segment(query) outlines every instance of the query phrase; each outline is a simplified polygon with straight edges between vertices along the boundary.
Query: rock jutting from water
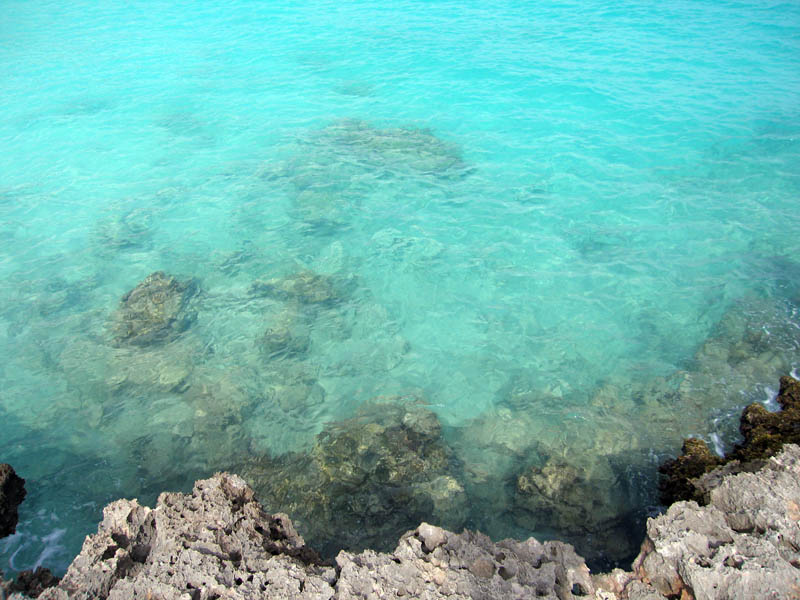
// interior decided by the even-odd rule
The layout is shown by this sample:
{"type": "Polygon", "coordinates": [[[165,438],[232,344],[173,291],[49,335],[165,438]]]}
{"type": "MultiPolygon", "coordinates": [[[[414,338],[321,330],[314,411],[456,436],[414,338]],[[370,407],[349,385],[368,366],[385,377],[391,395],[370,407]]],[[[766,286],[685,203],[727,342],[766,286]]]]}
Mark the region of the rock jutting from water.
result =
{"type": "Polygon", "coordinates": [[[696,600],[719,600],[786,599],[800,598],[800,447],[790,443],[782,452],[763,462],[760,470],[752,473],[724,474],[724,468],[714,471],[719,475],[708,488],[708,506],[699,506],[695,501],[682,501],[674,503],[665,514],[648,520],[646,538],[629,574],[618,570],[595,580],[603,587],[616,591],[621,598],[692,598],[696,600]],[[638,595],[644,582],[662,595],[638,595]]]}
{"type": "Polygon", "coordinates": [[[149,275],[133,289],[123,296],[119,307],[112,317],[111,327],[114,345],[119,346],[146,346],[168,342],[178,337],[195,320],[195,312],[189,308],[189,302],[198,290],[194,280],[181,281],[161,271],[157,271],[149,275]]]}
{"type": "MultiPolygon", "coordinates": [[[[25,480],[19,477],[9,464],[3,463],[0,467],[0,538],[15,534],[18,521],[18,508],[26,496],[25,480]]],[[[34,571],[26,570],[19,573],[14,581],[4,581],[2,571],[0,571],[0,598],[5,598],[7,594],[14,594],[23,593],[27,597],[37,597],[44,589],[56,585],[59,581],[47,568],[37,567],[34,571]]]]}
{"type": "Polygon", "coordinates": [[[726,472],[753,470],[759,466],[758,462],[776,454],[787,443],[800,443],[800,382],[789,375],[780,378],[780,390],[776,401],[783,409],[777,412],[770,412],[763,405],[755,403],[746,407],[740,419],[740,431],[744,439],[724,458],[713,454],[703,440],[692,438],[684,440],[682,455],[663,464],[659,469],[661,476],[660,487],[662,500],[666,505],[678,500],[694,500],[704,504],[708,498],[708,477],[703,477],[721,465],[726,465],[726,472]],[[757,464],[749,465],[754,460],[757,464]]]}
{"type": "Polygon", "coordinates": [[[18,520],[18,507],[24,499],[26,495],[26,491],[24,486],[25,480],[19,477],[14,470],[9,464],[4,463],[0,465],[0,538],[8,536],[15,533],[18,520]]]}

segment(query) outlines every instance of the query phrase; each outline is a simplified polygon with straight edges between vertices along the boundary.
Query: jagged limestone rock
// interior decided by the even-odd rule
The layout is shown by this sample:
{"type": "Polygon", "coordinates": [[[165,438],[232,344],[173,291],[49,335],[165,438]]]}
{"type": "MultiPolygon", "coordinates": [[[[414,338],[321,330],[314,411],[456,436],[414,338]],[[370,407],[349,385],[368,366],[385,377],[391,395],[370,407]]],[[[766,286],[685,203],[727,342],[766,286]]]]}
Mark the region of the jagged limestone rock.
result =
{"type": "Polygon", "coordinates": [[[358,554],[341,552],[334,563],[327,563],[299,537],[287,515],[265,513],[244,481],[237,476],[222,473],[196,483],[191,494],[163,493],[153,510],[126,499],[108,505],[96,534],[87,537],[82,549],[57,587],[45,590],[41,600],[77,600],[147,598],[164,600],[257,599],[352,600],[370,598],[409,597],[425,600],[458,600],[491,598],[565,600],[591,596],[595,591],[586,565],[570,546],[559,542],[541,543],[532,538],[522,542],[509,540],[493,543],[487,536],[466,531],[459,535],[425,523],[403,535],[391,555],[368,550],[358,554]]]}
{"type": "Polygon", "coordinates": [[[665,596],[674,597],[689,594],[696,600],[748,600],[754,598],[800,598],[800,446],[786,445],[781,453],[766,461],[762,469],[754,473],[741,473],[723,477],[709,493],[709,505],[702,507],[692,500],[674,503],[665,514],[648,521],[647,538],[634,565],[634,571],[642,581],[650,584],[665,596]]]}

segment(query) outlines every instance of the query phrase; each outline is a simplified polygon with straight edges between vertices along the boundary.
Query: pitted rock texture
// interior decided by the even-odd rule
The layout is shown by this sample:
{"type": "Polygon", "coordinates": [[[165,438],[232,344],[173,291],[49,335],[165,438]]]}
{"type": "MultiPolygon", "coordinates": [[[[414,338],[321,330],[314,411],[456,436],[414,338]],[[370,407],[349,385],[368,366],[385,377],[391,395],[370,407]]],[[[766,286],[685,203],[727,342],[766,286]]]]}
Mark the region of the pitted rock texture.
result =
{"type": "Polygon", "coordinates": [[[25,480],[20,478],[10,465],[4,463],[0,465],[0,538],[8,536],[15,533],[18,520],[18,505],[22,502],[26,495],[26,491],[24,487],[25,480]]]}
{"type": "Polygon", "coordinates": [[[97,534],[89,536],[58,587],[48,589],[39,597],[46,600],[143,598],[165,600],[256,599],[260,598],[303,599],[357,599],[408,597],[424,599],[511,598],[540,598],[554,600],[570,600],[595,594],[587,566],[571,546],[558,542],[540,543],[532,538],[522,542],[508,540],[494,544],[487,536],[469,532],[455,534],[427,524],[405,534],[392,554],[381,554],[370,550],[357,554],[340,552],[335,565],[322,562],[318,554],[306,546],[285,514],[267,515],[255,500],[251,489],[239,476],[222,473],[196,483],[192,494],[162,493],[154,510],[140,505],[136,501],[120,500],[107,506],[97,534]]]}
{"type": "Polygon", "coordinates": [[[709,505],[702,507],[693,501],[676,502],[664,515],[648,520],[647,535],[641,553],[633,565],[637,578],[668,598],[692,598],[696,600],[735,600],[800,598],[800,446],[787,444],[782,453],[766,461],[762,469],[754,473],[740,473],[722,477],[709,492],[709,505]]]}

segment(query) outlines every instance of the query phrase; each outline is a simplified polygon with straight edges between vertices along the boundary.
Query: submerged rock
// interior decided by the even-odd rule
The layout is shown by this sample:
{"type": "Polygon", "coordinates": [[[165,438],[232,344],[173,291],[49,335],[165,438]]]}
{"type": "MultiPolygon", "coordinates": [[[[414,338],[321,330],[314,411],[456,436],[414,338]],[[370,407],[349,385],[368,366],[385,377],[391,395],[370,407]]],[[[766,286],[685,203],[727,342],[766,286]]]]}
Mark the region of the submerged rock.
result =
{"type": "Polygon", "coordinates": [[[286,514],[266,514],[243,479],[224,473],[196,483],[191,494],[162,493],[154,510],[126,499],[108,505],[96,534],[89,536],[58,587],[46,590],[40,597],[44,600],[67,600],[157,598],[162,600],[259,599],[276,598],[330,600],[406,597],[429,600],[440,599],[496,598],[564,600],[591,596],[595,590],[585,563],[570,546],[559,542],[541,543],[532,538],[522,542],[507,540],[496,543],[478,533],[455,534],[425,523],[403,535],[391,555],[368,550],[358,554],[340,552],[334,563],[327,563],[298,535],[286,514]]]}
{"type": "Polygon", "coordinates": [[[310,328],[303,320],[293,313],[289,312],[284,312],[275,319],[267,328],[262,336],[258,339],[257,344],[264,358],[270,360],[277,358],[292,358],[305,355],[310,345],[310,328]]]}
{"type": "Polygon", "coordinates": [[[518,507],[524,507],[533,514],[534,522],[539,525],[545,524],[569,532],[581,532],[591,530],[598,530],[597,524],[607,522],[617,517],[616,512],[609,509],[610,503],[604,501],[603,488],[590,480],[585,470],[558,460],[548,460],[543,467],[529,467],[516,479],[516,503],[518,507]]]}
{"type": "Polygon", "coordinates": [[[130,345],[137,346],[145,346],[167,342],[177,338],[194,320],[196,315],[189,307],[189,301],[198,289],[192,280],[181,282],[174,277],[159,271],[151,274],[133,289],[124,295],[119,308],[112,317],[112,331],[114,344],[118,346],[130,345]]]}
{"type": "Polygon", "coordinates": [[[454,144],[444,141],[429,130],[412,127],[396,127],[382,128],[358,119],[342,119],[319,130],[312,131],[298,141],[297,155],[277,168],[269,167],[261,173],[262,178],[284,182],[299,226],[318,235],[337,229],[349,227],[366,202],[379,201],[377,191],[388,184],[390,194],[396,195],[399,188],[434,179],[458,180],[472,170],[463,160],[460,149],[454,144]]]}
{"type": "Polygon", "coordinates": [[[135,208],[123,213],[115,213],[104,218],[96,224],[93,237],[98,249],[102,253],[113,251],[139,249],[151,245],[153,215],[151,210],[140,208],[135,208]]]}
{"type": "Polygon", "coordinates": [[[660,487],[662,502],[668,504],[680,500],[694,500],[702,504],[708,500],[708,477],[703,477],[719,466],[728,464],[727,473],[757,469],[760,464],[748,466],[749,462],[762,460],[774,455],[787,443],[800,443],[800,381],[788,376],[780,378],[780,389],[777,401],[783,410],[771,413],[763,405],[756,403],[749,405],[744,411],[740,420],[740,431],[744,439],[724,459],[714,455],[702,440],[690,438],[684,441],[683,454],[677,458],[666,462],[659,468],[661,475],[660,487]]]}
{"type": "Polygon", "coordinates": [[[299,361],[280,361],[279,367],[269,372],[269,382],[265,387],[264,396],[286,413],[295,413],[301,416],[307,413],[309,409],[321,405],[325,398],[325,390],[318,382],[317,376],[307,365],[299,361]]]}
{"type": "Polygon", "coordinates": [[[320,132],[319,142],[348,155],[368,167],[382,167],[392,169],[403,169],[440,176],[464,170],[465,166],[459,148],[439,138],[430,130],[411,127],[377,128],[364,121],[353,119],[344,119],[327,127],[320,132]]]}
{"type": "Polygon", "coordinates": [[[325,552],[331,554],[342,548],[359,549],[369,546],[381,549],[395,537],[424,518],[435,519],[438,523],[459,528],[466,517],[466,495],[455,474],[450,450],[441,437],[440,425],[434,413],[419,404],[390,403],[385,401],[365,406],[355,418],[327,425],[317,437],[309,453],[292,454],[274,459],[269,458],[251,459],[236,467],[252,484],[259,495],[271,508],[291,512],[306,536],[325,552]]]}
{"type": "Polygon", "coordinates": [[[641,540],[640,535],[633,533],[636,507],[632,506],[621,481],[622,477],[611,462],[609,456],[598,454],[588,459],[574,459],[570,462],[562,458],[550,457],[541,465],[530,465],[516,477],[512,516],[517,524],[531,531],[551,531],[573,544],[594,564],[606,566],[619,563],[634,556],[641,540]]]}
{"type": "Polygon", "coordinates": [[[25,480],[19,477],[10,465],[4,463],[0,465],[0,538],[8,536],[15,533],[18,520],[18,507],[24,499],[26,495],[26,491],[24,486],[25,480]]]}
{"type": "Polygon", "coordinates": [[[251,285],[250,292],[255,295],[262,295],[285,301],[294,301],[304,305],[331,303],[338,299],[331,277],[317,274],[309,270],[304,270],[294,274],[280,278],[274,278],[263,281],[256,281],[251,285]]]}

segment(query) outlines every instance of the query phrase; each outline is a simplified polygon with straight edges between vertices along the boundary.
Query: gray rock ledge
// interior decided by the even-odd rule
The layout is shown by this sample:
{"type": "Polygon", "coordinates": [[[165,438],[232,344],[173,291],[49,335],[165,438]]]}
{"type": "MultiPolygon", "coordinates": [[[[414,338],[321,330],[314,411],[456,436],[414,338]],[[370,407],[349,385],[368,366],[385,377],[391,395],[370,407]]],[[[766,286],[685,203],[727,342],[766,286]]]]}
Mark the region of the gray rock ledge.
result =
{"type": "Polygon", "coordinates": [[[592,577],[582,558],[567,543],[505,540],[495,543],[482,534],[465,531],[459,535],[425,523],[403,535],[390,555],[369,550],[356,554],[341,551],[333,564],[326,564],[298,535],[286,514],[265,514],[250,488],[239,476],[222,473],[196,483],[192,494],[163,493],[152,510],[133,500],[119,500],[107,506],[97,533],[89,536],[59,585],[38,596],[44,600],[141,598],[150,600],[277,599],[481,598],[636,600],[783,599],[800,598],[800,446],[788,445],[758,472],[724,476],[710,493],[710,505],[701,508],[694,502],[677,502],[664,514],[648,521],[646,540],[631,572],[617,571],[592,577]]]}

